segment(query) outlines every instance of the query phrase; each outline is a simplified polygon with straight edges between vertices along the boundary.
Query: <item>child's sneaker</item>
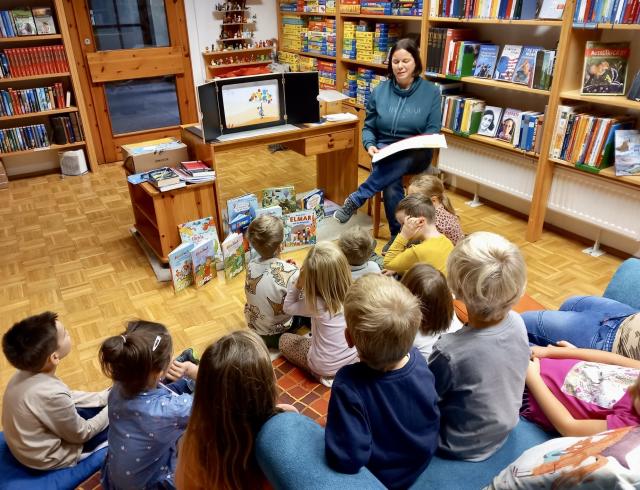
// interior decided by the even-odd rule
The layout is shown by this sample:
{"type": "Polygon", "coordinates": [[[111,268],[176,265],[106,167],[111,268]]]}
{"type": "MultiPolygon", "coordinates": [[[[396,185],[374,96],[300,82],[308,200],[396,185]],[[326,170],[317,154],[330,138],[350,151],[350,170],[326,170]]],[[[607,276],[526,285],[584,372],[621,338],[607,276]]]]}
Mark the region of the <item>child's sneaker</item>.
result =
{"type": "Polygon", "coordinates": [[[189,361],[196,365],[200,364],[199,363],[199,358],[195,349],[191,347],[182,351],[174,360],[182,363],[189,361]]]}

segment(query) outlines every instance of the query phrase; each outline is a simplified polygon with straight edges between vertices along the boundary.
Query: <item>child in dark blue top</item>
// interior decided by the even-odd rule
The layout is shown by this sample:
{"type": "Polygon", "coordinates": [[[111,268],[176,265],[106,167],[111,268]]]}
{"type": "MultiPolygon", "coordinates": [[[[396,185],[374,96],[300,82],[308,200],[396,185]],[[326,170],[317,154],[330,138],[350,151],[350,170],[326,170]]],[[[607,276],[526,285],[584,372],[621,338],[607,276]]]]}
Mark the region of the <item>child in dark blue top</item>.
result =
{"type": "Polygon", "coordinates": [[[376,274],[367,274],[355,282],[345,299],[346,335],[348,344],[357,348],[361,362],[346,366],[339,370],[333,384],[325,435],[326,454],[329,465],[338,472],[356,473],[365,465],[388,489],[408,488],[427,467],[438,445],[439,414],[433,376],[423,356],[412,346],[421,318],[419,302],[403,285],[389,277],[376,274]]]}

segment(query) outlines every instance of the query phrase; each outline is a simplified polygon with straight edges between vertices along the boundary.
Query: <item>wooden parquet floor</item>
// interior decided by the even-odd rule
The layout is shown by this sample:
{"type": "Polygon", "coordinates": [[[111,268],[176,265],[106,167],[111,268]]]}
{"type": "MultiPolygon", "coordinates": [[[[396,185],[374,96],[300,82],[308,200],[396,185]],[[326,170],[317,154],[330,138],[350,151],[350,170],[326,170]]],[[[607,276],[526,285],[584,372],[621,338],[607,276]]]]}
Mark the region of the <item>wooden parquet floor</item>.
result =
{"type": "MultiPolygon", "coordinates": [[[[118,334],[128,319],[141,318],[162,322],[171,330],[176,352],[187,346],[195,346],[201,351],[212,341],[226,333],[245,326],[243,313],[244,297],[243,274],[227,283],[221,276],[202,290],[189,289],[175,296],[169,283],[158,283],[145,256],[129,232],[133,217],[123,172],[119,166],[111,164],[88,176],[62,179],[56,175],[12,181],[8,190],[0,191],[0,334],[15,322],[26,316],[48,310],[56,311],[70,332],[74,343],[72,353],[62,362],[58,374],[74,389],[97,390],[108,386],[108,381],[100,371],[97,359],[98,347],[107,336],[118,334]]],[[[621,260],[611,256],[593,258],[580,253],[584,245],[550,232],[545,232],[541,240],[532,244],[524,240],[526,224],[523,220],[487,206],[472,208],[465,206],[463,197],[452,192],[451,196],[466,233],[487,229],[502,234],[520,246],[526,258],[529,274],[527,293],[547,307],[557,307],[566,297],[576,294],[601,294],[621,260]]],[[[278,152],[272,155],[264,148],[223,154],[227,167],[218,177],[226,184],[221,190],[222,199],[267,187],[292,182],[300,192],[311,189],[315,182],[315,165],[311,158],[303,158],[292,152],[278,152]]],[[[0,355],[0,395],[13,371],[4,358],[0,355]]],[[[304,250],[290,255],[300,262],[304,257],[304,250]]]]}

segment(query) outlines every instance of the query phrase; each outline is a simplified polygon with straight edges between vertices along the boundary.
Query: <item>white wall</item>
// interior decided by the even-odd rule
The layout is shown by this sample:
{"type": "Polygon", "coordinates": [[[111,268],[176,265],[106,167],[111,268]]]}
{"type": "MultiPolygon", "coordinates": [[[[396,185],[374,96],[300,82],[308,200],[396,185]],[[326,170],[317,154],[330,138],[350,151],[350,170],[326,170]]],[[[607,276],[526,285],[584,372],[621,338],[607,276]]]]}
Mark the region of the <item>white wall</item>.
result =
{"type": "MultiPolygon", "coordinates": [[[[203,59],[201,54],[206,46],[211,47],[219,37],[221,20],[224,14],[215,14],[215,4],[223,0],[185,0],[185,5],[194,79],[196,87],[205,82],[206,72],[203,59]]],[[[257,14],[254,39],[258,41],[277,38],[278,29],[277,22],[277,0],[247,0],[247,5],[250,9],[250,14],[257,14]]]]}

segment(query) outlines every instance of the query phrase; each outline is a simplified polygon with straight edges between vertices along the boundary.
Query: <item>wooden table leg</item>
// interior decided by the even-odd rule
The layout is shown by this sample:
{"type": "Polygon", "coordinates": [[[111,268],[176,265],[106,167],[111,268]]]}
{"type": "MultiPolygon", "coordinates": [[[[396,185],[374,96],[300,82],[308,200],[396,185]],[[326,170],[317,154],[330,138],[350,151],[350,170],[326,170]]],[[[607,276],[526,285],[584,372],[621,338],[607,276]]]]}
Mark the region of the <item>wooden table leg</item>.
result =
{"type": "Polygon", "coordinates": [[[317,187],[325,190],[325,197],[341,205],[347,197],[357,189],[358,184],[357,179],[358,175],[357,154],[357,148],[353,146],[350,148],[317,155],[317,187]]]}

